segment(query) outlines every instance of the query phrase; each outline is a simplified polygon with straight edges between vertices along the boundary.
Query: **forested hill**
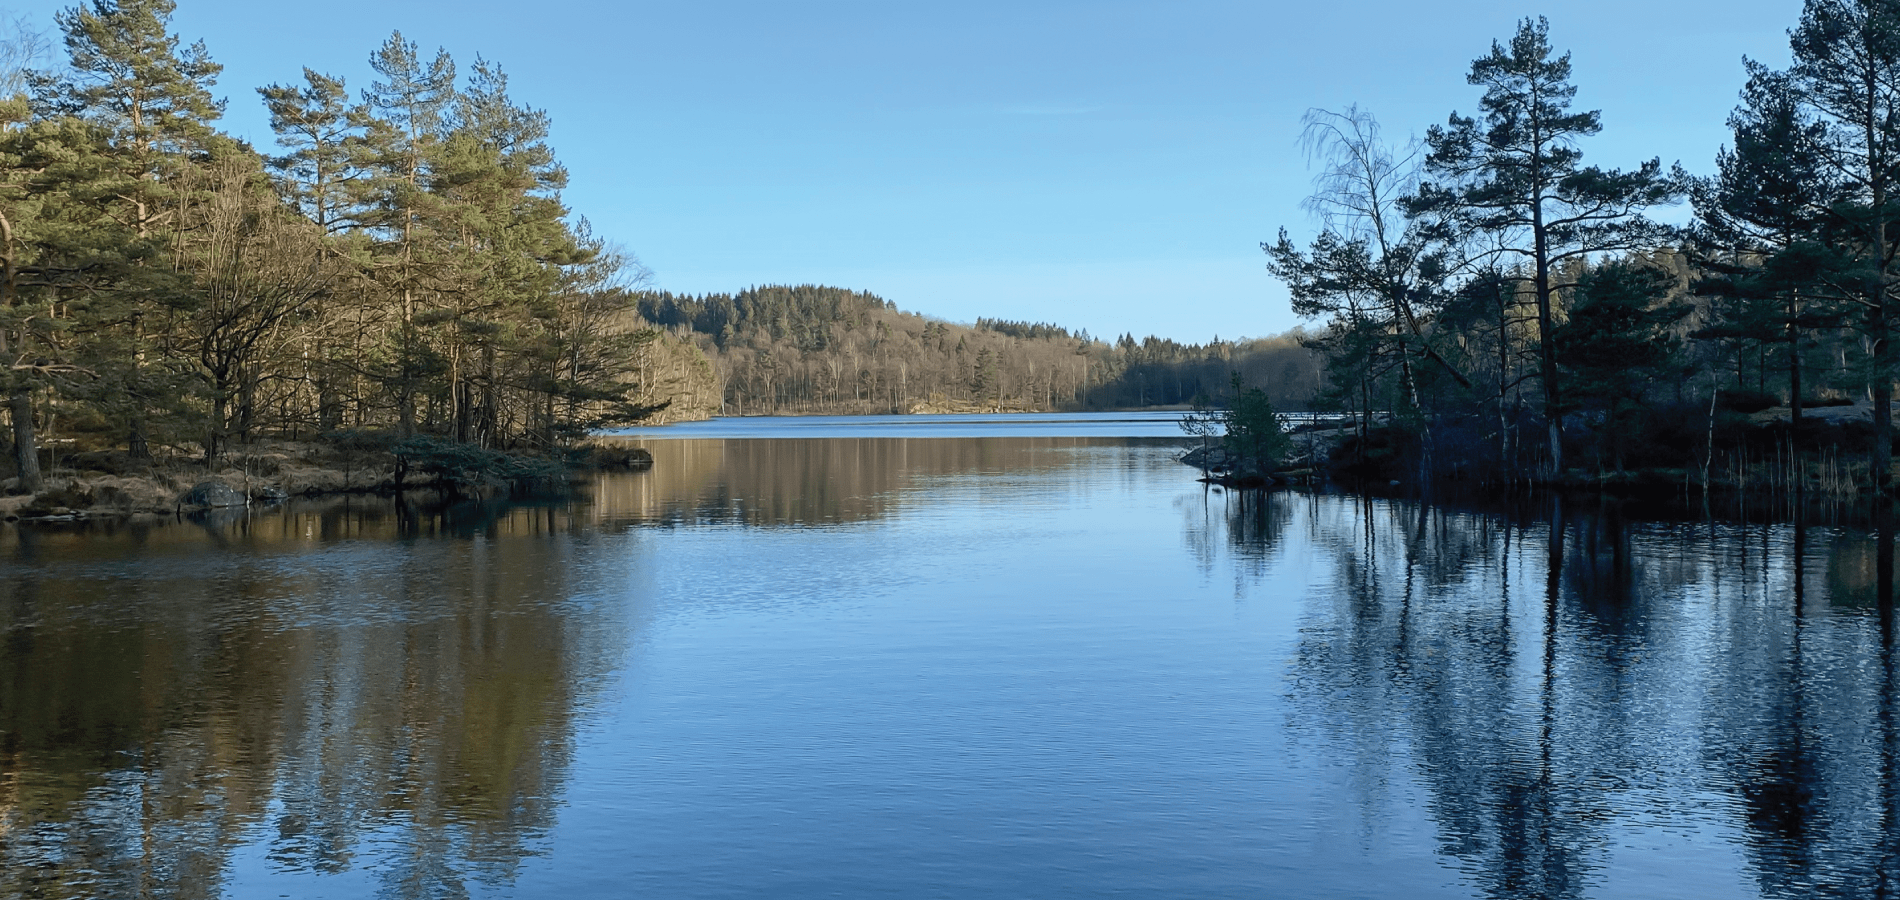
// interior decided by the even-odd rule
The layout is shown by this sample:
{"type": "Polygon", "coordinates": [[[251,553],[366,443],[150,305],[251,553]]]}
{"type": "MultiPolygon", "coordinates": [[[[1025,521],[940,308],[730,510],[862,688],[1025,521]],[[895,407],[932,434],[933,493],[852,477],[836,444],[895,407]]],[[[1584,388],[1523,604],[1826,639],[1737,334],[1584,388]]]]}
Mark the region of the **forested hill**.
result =
{"type": "Polygon", "coordinates": [[[1177,404],[1226,392],[1233,371],[1264,388],[1281,408],[1304,408],[1319,390],[1321,365],[1318,355],[1302,346],[1298,334],[1241,342],[1213,341],[1204,345],[1125,335],[1111,343],[1052,324],[980,318],[974,326],[949,323],[897,309],[894,303],[873,294],[831,286],[759,286],[734,294],[681,295],[654,291],[638,295],[637,310],[645,320],[696,342],[720,371],[728,414],[801,413],[869,413],[898,411],[1094,409],[1177,404]]]}

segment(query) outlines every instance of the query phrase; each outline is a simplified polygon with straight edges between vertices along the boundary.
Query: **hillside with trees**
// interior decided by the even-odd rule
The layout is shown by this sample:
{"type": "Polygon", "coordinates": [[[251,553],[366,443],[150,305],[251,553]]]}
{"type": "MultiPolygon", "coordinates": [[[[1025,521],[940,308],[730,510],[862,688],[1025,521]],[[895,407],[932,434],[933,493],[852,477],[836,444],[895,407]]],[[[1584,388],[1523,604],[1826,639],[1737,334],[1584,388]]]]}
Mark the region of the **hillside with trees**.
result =
{"type": "Polygon", "coordinates": [[[1302,246],[1285,234],[1263,245],[1271,271],[1289,286],[1296,313],[1321,321],[1331,402],[1355,415],[1357,431],[1335,459],[1342,471],[1411,480],[1461,478],[1488,483],[1579,482],[1885,490],[1891,485],[1893,389],[1900,365],[1893,334],[1900,311],[1900,230],[1894,219],[1900,145],[1900,5],[1886,0],[1809,0],[1791,35],[1793,64],[1778,70],[1752,61],[1714,177],[1696,178],[1654,159],[1623,171],[1586,164],[1583,147],[1603,126],[1600,112],[1575,110],[1570,58],[1552,47],[1545,19],[1528,19],[1469,67],[1478,111],[1453,114],[1414,145],[1388,143],[1370,113],[1357,109],[1309,112],[1305,144],[1321,166],[1308,207],[1320,221],[1319,235],[1302,246]],[[1663,225],[1651,212],[1688,201],[1696,218],[1687,228],[1663,225]]]}
{"type": "Polygon", "coordinates": [[[658,291],[639,294],[637,308],[642,319],[698,345],[722,375],[726,414],[847,414],[973,410],[1080,410],[1179,405],[1224,394],[1234,369],[1267,388],[1280,408],[1304,409],[1321,389],[1320,357],[1297,336],[1197,345],[1150,337],[1138,341],[1128,334],[1108,343],[1054,324],[979,318],[974,326],[949,323],[898,310],[892,302],[867,293],[820,286],[767,286],[730,294],[683,296],[658,291]]]}

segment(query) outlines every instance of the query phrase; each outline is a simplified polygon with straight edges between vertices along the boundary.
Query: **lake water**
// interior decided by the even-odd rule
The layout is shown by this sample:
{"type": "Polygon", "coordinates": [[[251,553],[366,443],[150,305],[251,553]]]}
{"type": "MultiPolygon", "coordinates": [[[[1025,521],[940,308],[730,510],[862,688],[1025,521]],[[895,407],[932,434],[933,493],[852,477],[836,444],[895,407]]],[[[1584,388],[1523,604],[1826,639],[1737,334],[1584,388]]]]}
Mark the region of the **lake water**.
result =
{"type": "Polygon", "coordinates": [[[1891,603],[1893,557],[1865,526],[1738,519],[1659,521],[1598,503],[1539,503],[1497,512],[1326,493],[1221,494],[1196,484],[1165,414],[1128,417],[726,421],[639,436],[657,459],[652,472],[607,476],[571,505],[437,508],[356,497],[166,525],[0,530],[0,897],[588,898],[1029,897],[1627,898],[1890,897],[1900,893],[1900,671],[1891,603]]]}

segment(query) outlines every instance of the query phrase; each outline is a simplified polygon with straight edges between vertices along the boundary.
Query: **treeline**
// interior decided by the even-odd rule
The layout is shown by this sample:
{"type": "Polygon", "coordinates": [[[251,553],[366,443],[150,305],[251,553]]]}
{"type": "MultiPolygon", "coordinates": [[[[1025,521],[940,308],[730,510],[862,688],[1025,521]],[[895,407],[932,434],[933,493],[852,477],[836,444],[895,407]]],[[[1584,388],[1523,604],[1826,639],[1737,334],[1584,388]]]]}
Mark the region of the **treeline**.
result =
{"type": "Polygon", "coordinates": [[[1792,35],[1792,64],[1781,71],[1751,61],[1715,176],[1700,179],[1654,160],[1620,172],[1584,164],[1580,143],[1602,129],[1599,112],[1574,110],[1570,58],[1551,49],[1545,19],[1530,19],[1470,66],[1469,82],[1483,90],[1476,116],[1453,114],[1413,146],[1393,146],[1363,110],[1309,113],[1305,142],[1324,164],[1309,202],[1324,226],[1312,243],[1299,247],[1285,234],[1264,246],[1271,270],[1288,284],[1296,313],[1326,321],[1314,343],[1327,351],[1327,403],[1356,414],[1361,436],[1349,449],[1384,474],[1562,481],[1641,467],[1707,483],[1724,467],[1739,479],[1749,456],[1781,455],[1785,482],[1801,481],[1864,446],[1861,486],[1885,490],[1890,481],[1893,390],[1900,364],[1893,336],[1900,308],[1900,2],[1894,0],[1809,0],[1792,35]],[[1697,215],[1688,227],[1664,226],[1645,212],[1688,200],[1697,215]],[[1840,427],[1817,428],[1813,407],[1853,403],[1857,414],[1826,416],[1840,427]],[[1744,416],[1780,404],[1790,407],[1778,417],[1744,416]]]}
{"type": "Polygon", "coordinates": [[[1232,401],[1233,378],[1237,373],[1245,384],[1263,391],[1279,410],[1307,410],[1323,398],[1327,385],[1323,354],[1312,347],[1311,337],[1297,329],[1284,335],[1236,341],[1215,340],[1203,346],[1149,336],[1138,341],[1126,333],[1102,349],[1114,376],[1093,394],[1094,405],[1105,408],[1162,405],[1208,405],[1232,401]]]}
{"type": "Polygon", "coordinates": [[[548,144],[549,116],[513,98],[501,66],[480,57],[463,69],[443,50],[431,56],[397,32],[370,55],[375,81],[355,93],[340,79],[306,68],[302,82],[258,88],[276,136],[276,153],[263,153],[215,127],[226,103],[212,95],[220,69],[202,43],[183,44],[170,30],[171,0],[94,0],[55,17],[66,62],[52,65],[43,38],[16,27],[0,50],[0,388],[10,416],[9,453],[22,490],[41,480],[37,448],[49,434],[121,446],[136,460],[162,446],[216,460],[228,445],[268,432],[302,436],[355,428],[430,435],[483,447],[556,450],[594,426],[649,415],[675,395],[714,392],[710,366],[639,320],[634,302],[646,274],[635,259],[594,234],[561,201],[566,173],[548,144]]]}
{"type": "Polygon", "coordinates": [[[722,375],[727,414],[876,413],[968,409],[1058,410],[1177,405],[1225,391],[1236,368],[1256,383],[1268,385],[1281,408],[1304,408],[1320,387],[1320,356],[1302,345],[1297,335],[1263,340],[1192,345],[1151,337],[1138,342],[1127,334],[1112,344],[1051,324],[981,318],[973,328],[898,310],[892,302],[868,293],[810,285],[757,287],[736,293],[687,296],[658,291],[638,294],[637,309],[643,320],[697,342],[722,375]]]}

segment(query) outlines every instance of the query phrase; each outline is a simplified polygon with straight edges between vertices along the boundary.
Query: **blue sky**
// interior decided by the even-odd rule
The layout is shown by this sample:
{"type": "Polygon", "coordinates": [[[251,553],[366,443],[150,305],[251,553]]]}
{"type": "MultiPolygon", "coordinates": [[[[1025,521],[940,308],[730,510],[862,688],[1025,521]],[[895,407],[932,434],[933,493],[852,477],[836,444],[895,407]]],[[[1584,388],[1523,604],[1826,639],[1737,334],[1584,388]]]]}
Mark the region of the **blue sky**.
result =
{"type": "MultiPolygon", "coordinates": [[[[1549,16],[1553,45],[1572,51],[1579,106],[1603,110],[1605,133],[1584,146],[1587,161],[1623,167],[1654,156],[1709,173],[1741,80],[1744,54],[1779,66],[1801,4],[1792,0],[1672,3],[1617,0],[1537,6],[1492,2],[989,2],[683,2],[334,0],[318,5],[179,0],[174,29],[225,65],[226,128],[266,148],[272,141],[255,87],[298,79],[304,65],[367,85],[369,54],[396,28],[425,48],[446,47],[465,67],[478,53],[506,69],[517,100],[550,111],[556,150],[571,172],[568,205],[652,267],[662,288],[695,294],[769,283],[824,283],[872,291],[914,311],[965,323],[979,316],[1051,321],[1104,336],[1128,332],[1194,341],[1274,334],[1297,325],[1257,246],[1284,226],[1303,236],[1314,227],[1298,206],[1312,178],[1298,147],[1299,119],[1309,107],[1370,109],[1397,139],[1476,107],[1477,91],[1463,81],[1470,62],[1527,15],[1549,16]]],[[[51,27],[51,8],[28,11],[51,27]]]]}

